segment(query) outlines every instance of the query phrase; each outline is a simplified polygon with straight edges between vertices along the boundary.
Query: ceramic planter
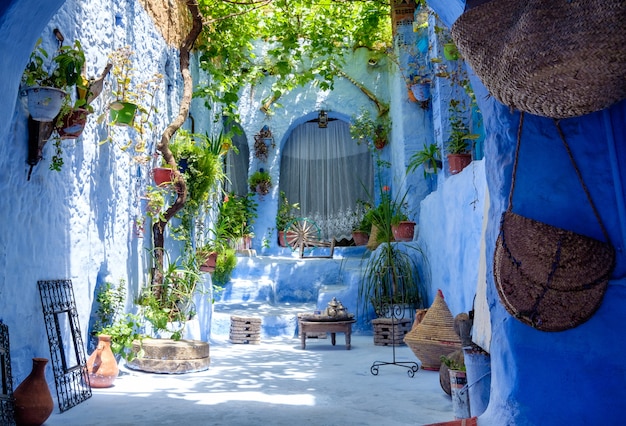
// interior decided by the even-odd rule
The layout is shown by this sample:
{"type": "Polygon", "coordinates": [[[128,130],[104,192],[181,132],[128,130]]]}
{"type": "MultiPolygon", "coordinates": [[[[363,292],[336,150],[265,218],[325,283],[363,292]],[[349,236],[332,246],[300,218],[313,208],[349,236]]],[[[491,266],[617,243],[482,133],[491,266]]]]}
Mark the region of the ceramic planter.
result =
{"type": "Polygon", "coordinates": [[[86,364],[88,371],[90,385],[94,388],[106,388],[112,386],[119,373],[119,367],[111,349],[111,335],[100,335],[98,338],[98,343],[97,347],[89,357],[86,364]]]}
{"type": "Polygon", "coordinates": [[[459,53],[455,44],[453,43],[445,43],[443,47],[444,53],[444,57],[448,60],[458,60],[459,58],[459,53]]]}
{"type": "Polygon", "coordinates": [[[172,169],[168,168],[158,167],[153,169],[153,178],[156,184],[161,187],[168,185],[173,181],[172,169]]]}
{"type": "Polygon", "coordinates": [[[54,403],[45,376],[45,370],[48,360],[44,358],[33,358],[33,364],[32,371],[16,389],[13,393],[14,399],[14,417],[17,425],[34,425],[38,426],[43,424],[53,411],[54,403]]]}
{"type": "Polygon", "coordinates": [[[138,106],[134,104],[129,102],[121,102],[117,101],[110,104],[110,119],[111,123],[116,125],[123,126],[128,126],[132,125],[138,106]]]}
{"type": "Polygon", "coordinates": [[[369,239],[369,234],[363,231],[353,231],[352,234],[353,239],[356,246],[362,246],[367,244],[369,239]]]}
{"type": "Polygon", "coordinates": [[[61,126],[56,129],[61,139],[76,139],[82,134],[89,113],[87,109],[79,108],[80,109],[73,110],[63,118],[61,126]]]}
{"type": "Polygon", "coordinates": [[[414,230],[416,223],[412,221],[402,221],[396,225],[392,225],[392,231],[395,241],[404,242],[412,241],[414,237],[414,230]]]}
{"type": "Polygon", "coordinates": [[[422,102],[428,100],[430,97],[430,83],[420,83],[418,84],[414,84],[409,87],[414,97],[418,102],[422,102]]]}
{"type": "Polygon", "coordinates": [[[214,272],[216,267],[216,263],[218,254],[217,252],[211,252],[208,257],[206,261],[199,267],[200,271],[205,272],[214,272]]]}
{"type": "Polygon", "coordinates": [[[459,173],[466,167],[471,163],[472,159],[471,154],[468,153],[464,154],[448,154],[448,162],[450,174],[455,174],[459,173]]]}
{"type": "Polygon", "coordinates": [[[46,87],[34,86],[26,89],[28,108],[30,114],[33,120],[44,122],[52,122],[61,110],[66,94],[63,90],[51,87],[46,87]]]}

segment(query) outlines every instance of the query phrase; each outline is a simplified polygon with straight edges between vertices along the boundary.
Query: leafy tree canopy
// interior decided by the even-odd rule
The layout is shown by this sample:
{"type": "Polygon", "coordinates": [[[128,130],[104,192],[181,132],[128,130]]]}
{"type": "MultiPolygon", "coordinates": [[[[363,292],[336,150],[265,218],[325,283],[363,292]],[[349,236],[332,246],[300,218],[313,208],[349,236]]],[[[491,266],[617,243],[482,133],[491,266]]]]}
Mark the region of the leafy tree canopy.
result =
{"type": "Polygon", "coordinates": [[[234,114],[239,91],[246,84],[257,83],[268,76],[273,76],[271,99],[276,100],[283,94],[297,87],[312,83],[324,90],[332,88],[336,73],[335,66],[341,67],[346,53],[359,47],[386,52],[391,44],[390,6],[387,0],[198,0],[205,20],[202,34],[194,47],[199,53],[200,67],[210,75],[210,81],[196,88],[195,96],[206,97],[209,108],[213,104],[221,105],[225,115],[234,114]],[[258,42],[265,42],[266,49],[257,49],[258,42]]]}

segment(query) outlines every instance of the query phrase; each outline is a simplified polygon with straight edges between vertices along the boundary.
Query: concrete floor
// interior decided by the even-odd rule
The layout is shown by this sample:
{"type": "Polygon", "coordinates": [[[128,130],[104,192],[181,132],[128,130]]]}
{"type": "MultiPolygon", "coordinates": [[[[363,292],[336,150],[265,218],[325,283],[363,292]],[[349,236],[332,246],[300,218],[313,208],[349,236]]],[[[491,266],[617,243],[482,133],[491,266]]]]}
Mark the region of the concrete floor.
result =
{"type": "MultiPolygon", "coordinates": [[[[345,350],[343,334],[338,334],[336,347],[331,345],[331,339],[308,339],[306,350],[302,350],[298,338],[280,338],[262,341],[260,345],[232,344],[227,341],[211,342],[211,363],[208,371],[179,375],[150,374],[122,368],[113,388],[95,389],[91,398],[63,413],[57,407],[44,426],[93,425],[179,425],[183,426],[204,425],[316,425],[420,425],[454,420],[451,398],[441,390],[438,372],[419,370],[412,379],[407,373],[407,368],[396,365],[382,365],[376,377],[369,371],[374,361],[392,362],[393,347],[373,345],[373,336],[352,336],[352,350],[345,350]]],[[[396,362],[418,362],[410,347],[396,347],[396,362]]]]}

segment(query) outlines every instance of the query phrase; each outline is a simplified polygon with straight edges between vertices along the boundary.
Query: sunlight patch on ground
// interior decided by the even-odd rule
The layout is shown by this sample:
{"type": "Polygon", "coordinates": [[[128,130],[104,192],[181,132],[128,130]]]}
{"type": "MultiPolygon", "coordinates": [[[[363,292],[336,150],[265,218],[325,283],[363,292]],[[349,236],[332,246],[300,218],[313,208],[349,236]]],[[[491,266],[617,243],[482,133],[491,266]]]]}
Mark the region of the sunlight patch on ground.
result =
{"type": "MultiPolygon", "coordinates": [[[[214,405],[236,401],[246,401],[258,403],[263,403],[281,405],[304,406],[315,406],[315,397],[310,394],[265,394],[261,392],[212,392],[198,394],[186,395],[183,399],[196,402],[205,405],[214,405]]],[[[172,394],[168,395],[173,398],[181,398],[177,395],[172,394]]]]}

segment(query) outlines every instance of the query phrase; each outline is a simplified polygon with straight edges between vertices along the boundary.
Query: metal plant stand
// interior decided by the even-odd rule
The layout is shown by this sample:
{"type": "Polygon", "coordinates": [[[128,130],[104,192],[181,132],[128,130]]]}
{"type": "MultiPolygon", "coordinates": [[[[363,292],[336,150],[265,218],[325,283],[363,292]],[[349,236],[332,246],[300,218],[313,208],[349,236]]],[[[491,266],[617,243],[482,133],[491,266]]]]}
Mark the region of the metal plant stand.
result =
{"type": "Polygon", "coordinates": [[[0,387],[0,424],[2,425],[15,426],[14,413],[14,403],[12,383],[9,337],[8,326],[0,322],[0,376],[1,380],[0,387]]]}
{"type": "Polygon", "coordinates": [[[396,304],[392,305],[384,304],[380,308],[381,314],[391,318],[392,330],[391,336],[392,356],[392,362],[380,361],[374,361],[370,369],[371,375],[378,375],[380,366],[390,365],[394,365],[406,368],[408,376],[412,378],[419,369],[419,365],[415,362],[409,361],[396,361],[396,355],[395,332],[394,328],[399,325],[398,321],[401,317],[404,311],[404,307],[396,304]]]}
{"type": "Polygon", "coordinates": [[[63,412],[91,397],[92,393],[88,378],[85,351],[81,335],[71,280],[52,280],[50,281],[38,281],[46,329],[50,350],[58,400],[59,410],[63,412]]]}

